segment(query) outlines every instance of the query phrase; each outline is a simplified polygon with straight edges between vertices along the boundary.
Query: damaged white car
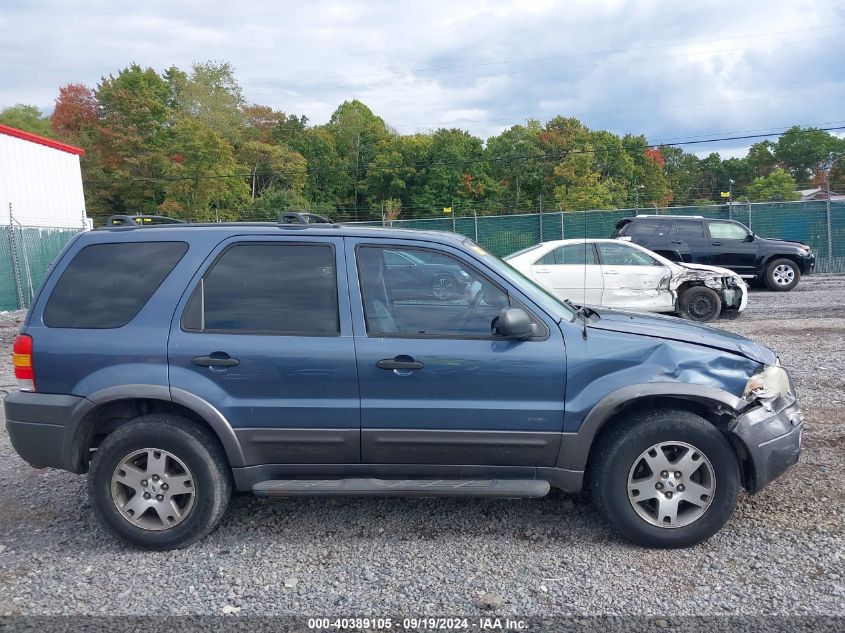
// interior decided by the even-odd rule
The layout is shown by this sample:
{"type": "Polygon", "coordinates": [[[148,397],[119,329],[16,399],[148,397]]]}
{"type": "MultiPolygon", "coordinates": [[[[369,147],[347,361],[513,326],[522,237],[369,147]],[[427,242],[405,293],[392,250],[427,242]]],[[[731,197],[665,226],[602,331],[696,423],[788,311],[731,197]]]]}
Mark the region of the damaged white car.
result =
{"type": "Polygon", "coordinates": [[[715,321],[723,311],[742,312],[747,304],[748,288],[739,275],[727,269],[704,265],[676,263],[633,243],[609,239],[575,239],[545,242],[512,254],[503,258],[513,267],[546,288],[557,297],[574,303],[650,312],[674,312],[689,320],[707,322],[715,321]]]}

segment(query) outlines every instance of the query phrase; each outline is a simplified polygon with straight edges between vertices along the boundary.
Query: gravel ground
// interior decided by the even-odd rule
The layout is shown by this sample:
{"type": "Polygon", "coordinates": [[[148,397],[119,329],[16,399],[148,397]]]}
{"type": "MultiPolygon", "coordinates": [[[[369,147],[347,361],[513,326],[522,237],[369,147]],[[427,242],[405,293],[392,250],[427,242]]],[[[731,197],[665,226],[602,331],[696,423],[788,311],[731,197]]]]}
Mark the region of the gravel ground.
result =
{"type": "MultiPolygon", "coordinates": [[[[0,614],[208,614],[212,613],[399,616],[497,613],[518,615],[627,614],[664,615],[845,614],[845,322],[845,276],[819,276],[805,278],[792,293],[753,292],[747,313],[720,326],[749,336],[776,349],[796,380],[807,419],[806,448],[800,464],[754,498],[742,493],[735,516],[721,532],[705,544],[686,551],[648,551],[617,540],[586,501],[557,494],[539,500],[313,499],[278,501],[236,496],[220,528],[204,541],[184,551],[152,554],[129,550],[110,536],[91,516],[83,476],[30,468],[12,451],[4,427],[0,434],[0,614]]],[[[17,314],[0,315],[0,344],[6,345],[15,333],[17,314]]],[[[0,368],[0,391],[13,389],[9,361],[0,368]]]]}

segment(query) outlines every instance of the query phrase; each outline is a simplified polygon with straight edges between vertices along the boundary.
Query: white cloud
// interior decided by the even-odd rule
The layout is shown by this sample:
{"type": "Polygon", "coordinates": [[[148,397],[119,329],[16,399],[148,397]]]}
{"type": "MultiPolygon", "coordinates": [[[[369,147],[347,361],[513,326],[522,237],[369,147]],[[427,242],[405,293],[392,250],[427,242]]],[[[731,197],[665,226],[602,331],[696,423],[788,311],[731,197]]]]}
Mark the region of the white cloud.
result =
{"type": "Polygon", "coordinates": [[[23,101],[50,110],[59,86],[69,82],[94,83],[134,61],[161,70],[208,59],[232,61],[248,99],[324,122],[341,101],[358,97],[402,133],[454,124],[485,138],[525,118],[577,115],[590,126],[663,139],[840,119],[845,73],[840,61],[845,54],[845,7],[820,0],[756,0],[743,3],[725,0],[703,3],[552,1],[505,3],[490,1],[373,2],[324,0],[279,3],[267,0],[248,3],[153,0],[130,8],[105,0],[69,4],[52,0],[7,2],[0,20],[1,107],[23,101]]]}

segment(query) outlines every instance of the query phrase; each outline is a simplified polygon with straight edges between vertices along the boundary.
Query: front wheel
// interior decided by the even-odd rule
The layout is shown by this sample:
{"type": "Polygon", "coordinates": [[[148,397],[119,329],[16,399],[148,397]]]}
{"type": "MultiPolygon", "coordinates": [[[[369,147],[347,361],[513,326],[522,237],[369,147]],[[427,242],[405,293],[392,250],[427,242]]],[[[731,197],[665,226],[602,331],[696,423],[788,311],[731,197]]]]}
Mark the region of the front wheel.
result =
{"type": "Polygon", "coordinates": [[[787,259],[777,259],[768,265],[765,278],[766,284],[771,290],[778,291],[788,291],[795,287],[800,279],[800,270],[794,261],[787,259]]]}
{"type": "Polygon", "coordinates": [[[679,305],[679,311],[682,317],[689,320],[700,322],[711,322],[716,320],[720,314],[722,309],[722,302],[720,297],[713,289],[702,286],[694,286],[684,291],[680,298],[679,305]]]}
{"type": "Polygon", "coordinates": [[[103,524],[123,540],[141,549],[164,550],[185,547],[205,536],[215,528],[224,514],[232,491],[231,472],[222,449],[216,439],[192,421],[169,415],[148,415],[136,418],[108,435],[96,451],[89,470],[88,483],[89,496],[95,512],[103,524]]]}
{"type": "Polygon", "coordinates": [[[660,410],[633,417],[604,437],[593,460],[590,476],[592,495],[600,510],[620,535],[643,547],[676,548],[695,545],[711,537],[727,522],[733,512],[740,484],[739,463],[732,448],[722,434],[705,419],[683,410],[660,410]]]}

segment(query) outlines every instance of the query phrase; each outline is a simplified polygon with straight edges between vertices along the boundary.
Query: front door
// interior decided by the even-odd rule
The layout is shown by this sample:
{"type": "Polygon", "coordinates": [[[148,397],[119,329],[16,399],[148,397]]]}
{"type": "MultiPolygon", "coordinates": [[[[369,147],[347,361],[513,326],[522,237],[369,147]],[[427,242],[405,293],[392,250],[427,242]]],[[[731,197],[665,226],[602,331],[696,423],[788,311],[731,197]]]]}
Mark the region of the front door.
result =
{"type": "Polygon", "coordinates": [[[555,322],[528,304],[527,299],[494,275],[480,272],[483,266],[458,250],[414,240],[369,243],[363,238],[347,238],[347,261],[361,396],[362,462],[373,464],[426,464],[528,466],[554,466],[559,447],[563,423],[566,364],[562,336],[555,322]],[[507,340],[491,335],[491,324],[503,307],[518,305],[531,313],[535,334],[528,340],[507,340]],[[412,268],[420,278],[405,279],[399,287],[388,269],[397,256],[427,263],[412,268]],[[445,270],[461,281],[455,294],[441,298],[432,292],[434,280],[445,270]]]}
{"type": "Polygon", "coordinates": [[[601,268],[596,259],[593,243],[579,242],[560,246],[554,249],[535,262],[531,267],[531,277],[550,291],[554,295],[562,300],[569,300],[578,305],[602,305],[603,280],[601,268]]]}
{"type": "Polygon", "coordinates": [[[182,390],[206,400],[226,418],[241,443],[247,465],[295,463],[357,463],[360,459],[359,399],[342,238],[327,238],[243,236],[221,243],[183,296],[172,324],[168,350],[172,391],[182,390]]]}
{"type": "Polygon", "coordinates": [[[758,248],[754,241],[754,236],[742,225],[736,222],[724,220],[707,220],[707,226],[709,231],[711,248],[711,261],[712,265],[730,269],[741,275],[752,277],[756,274],[756,264],[758,248]]]}
{"type": "Polygon", "coordinates": [[[674,298],[669,289],[669,280],[672,271],[653,257],[646,251],[624,242],[615,241],[597,242],[604,281],[602,305],[634,310],[665,312],[674,310],[674,298]]]}

